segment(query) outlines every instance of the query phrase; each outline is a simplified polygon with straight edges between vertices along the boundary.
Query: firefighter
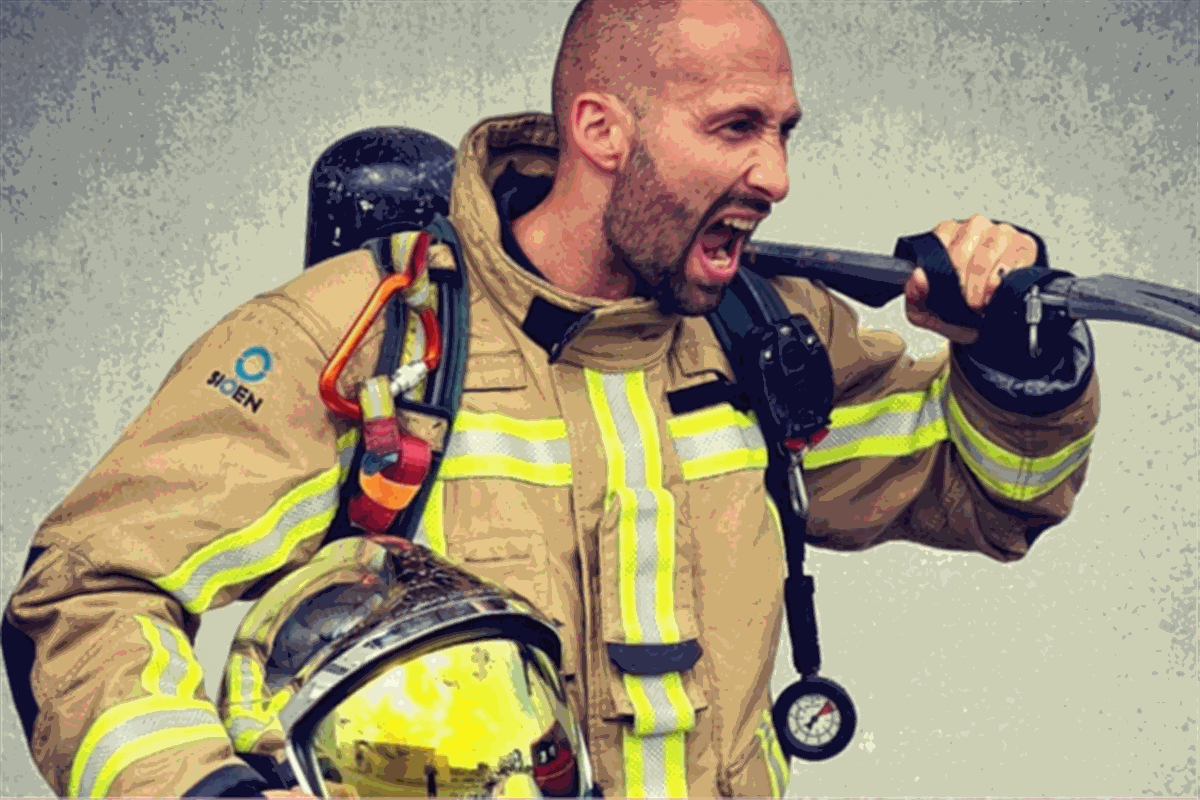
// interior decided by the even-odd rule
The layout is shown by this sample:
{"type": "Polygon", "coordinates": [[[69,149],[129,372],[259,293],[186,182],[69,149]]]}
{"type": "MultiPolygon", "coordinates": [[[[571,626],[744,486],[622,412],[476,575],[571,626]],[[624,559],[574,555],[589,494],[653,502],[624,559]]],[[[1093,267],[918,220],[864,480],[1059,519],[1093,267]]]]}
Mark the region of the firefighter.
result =
{"type": "MultiPolygon", "coordinates": [[[[767,13],[754,2],[627,2],[584,0],[570,17],[553,80],[553,116],[525,113],[485,120],[467,134],[458,151],[449,211],[461,247],[439,246],[429,258],[463,272],[471,288],[470,341],[461,407],[450,434],[432,428],[429,446],[445,453],[414,540],[525,597],[561,632],[563,687],[581,723],[598,784],[607,796],[780,796],[789,777],[770,723],[769,681],[782,618],[783,531],[763,485],[767,442],[728,393],[734,371],[704,317],[735,275],[745,240],[789,191],[786,140],[800,116],[788,49],[767,13]]],[[[24,704],[33,756],[55,792],[74,795],[216,795],[262,790],[261,777],[237,755],[213,704],[205,697],[190,642],[204,611],[256,594],[313,558],[335,516],[360,432],[354,423],[329,413],[317,393],[317,375],[382,278],[378,262],[364,250],[340,254],[231,313],[185,353],[146,409],[36,533],[27,571],[8,607],[5,654],[24,704]]],[[[951,348],[933,359],[913,360],[892,332],[860,330],[853,309],[818,284],[782,277],[773,284],[791,312],[806,317],[828,354],[836,403],[828,437],[806,451],[810,541],[830,548],[859,549],[900,539],[1013,561],[1068,513],[1081,486],[1099,409],[1090,337],[1084,325],[1042,336],[1043,357],[1032,361],[1023,346],[945,324],[929,311],[927,278],[918,271],[906,289],[909,320],[948,337],[951,348]]],[[[983,313],[1003,274],[1045,260],[1036,237],[977,216],[939,224],[924,244],[958,274],[966,305],[983,313]]],[[[373,330],[341,375],[342,394],[354,394],[378,362],[382,325],[373,330]]]]}

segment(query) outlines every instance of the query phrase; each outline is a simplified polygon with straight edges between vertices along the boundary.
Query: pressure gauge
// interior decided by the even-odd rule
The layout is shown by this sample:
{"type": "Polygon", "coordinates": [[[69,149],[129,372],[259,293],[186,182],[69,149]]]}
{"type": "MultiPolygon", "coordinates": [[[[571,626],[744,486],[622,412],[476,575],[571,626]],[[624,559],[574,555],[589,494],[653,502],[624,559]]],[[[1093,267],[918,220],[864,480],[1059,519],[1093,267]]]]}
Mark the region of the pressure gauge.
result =
{"type": "Polygon", "coordinates": [[[783,691],[773,706],[772,716],[782,750],[789,756],[811,761],[819,761],[833,757],[846,748],[853,738],[857,721],[856,710],[847,692],[834,681],[819,676],[808,676],[789,686],[783,691]]]}

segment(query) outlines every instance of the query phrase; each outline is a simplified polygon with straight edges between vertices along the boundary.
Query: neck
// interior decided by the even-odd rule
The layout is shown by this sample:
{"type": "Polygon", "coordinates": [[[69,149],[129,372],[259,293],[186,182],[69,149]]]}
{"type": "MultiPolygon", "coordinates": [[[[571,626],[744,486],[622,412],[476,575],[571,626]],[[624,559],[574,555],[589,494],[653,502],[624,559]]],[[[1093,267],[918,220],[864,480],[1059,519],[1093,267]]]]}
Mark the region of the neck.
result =
{"type": "Polygon", "coordinates": [[[619,300],[632,295],[634,280],[631,271],[612,254],[604,232],[603,219],[604,203],[595,199],[608,197],[607,186],[561,168],[550,193],[535,207],[512,223],[513,236],[528,258],[552,284],[574,294],[607,300],[619,300]]]}

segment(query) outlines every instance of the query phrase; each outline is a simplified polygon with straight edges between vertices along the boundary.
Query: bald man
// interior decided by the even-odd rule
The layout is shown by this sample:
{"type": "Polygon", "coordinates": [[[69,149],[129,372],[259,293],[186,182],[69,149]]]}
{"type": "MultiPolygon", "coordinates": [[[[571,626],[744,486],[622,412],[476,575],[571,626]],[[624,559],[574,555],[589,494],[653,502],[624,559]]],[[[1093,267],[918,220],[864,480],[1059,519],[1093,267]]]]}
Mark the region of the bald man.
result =
{"type": "MultiPolygon", "coordinates": [[[[755,228],[788,193],[787,140],[801,118],[787,46],[767,13],[754,2],[585,2],[571,14],[553,80],[553,117],[529,113],[484,120],[466,135],[459,152],[450,211],[471,293],[471,336],[463,402],[415,540],[528,598],[557,624],[562,637],[565,689],[581,721],[601,790],[616,797],[781,796],[790,775],[770,722],[770,680],[783,612],[784,553],[780,518],[763,487],[767,447],[752,417],[718,390],[736,377],[703,314],[717,305],[755,228]]],[[[10,607],[9,619],[37,645],[31,681],[39,712],[30,747],[52,786],[60,792],[158,796],[246,794],[267,786],[235,753],[278,755],[281,741],[266,702],[238,717],[236,742],[221,731],[187,644],[199,613],[261,590],[313,556],[332,517],[354,427],[323,408],[316,375],[380,280],[374,260],[360,251],[332,259],[233,313],[185,354],[149,407],[38,533],[32,564],[10,607]],[[253,351],[273,356],[254,365],[262,408],[233,404],[203,381],[253,351]]],[[[950,338],[953,347],[935,359],[913,360],[896,333],[860,330],[852,308],[822,287],[793,277],[773,282],[789,311],[815,331],[832,365],[835,408],[829,437],[806,453],[810,542],[836,549],[859,549],[899,539],[1011,561],[1023,557],[1039,533],[1065,518],[1081,486],[1098,410],[1090,337],[1082,325],[1043,346],[1052,368],[1044,371],[1020,346],[947,325],[924,307],[929,284],[919,270],[905,289],[910,321],[950,338]]],[[[1031,266],[1042,254],[1034,236],[977,216],[938,224],[925,244],[944,250],[970,307],[984,311],[1005,272],[1031,266]]],[[[377,335],[367,340],[343,376],[347,392],[368,376],[381,348],[377,335]]]]}

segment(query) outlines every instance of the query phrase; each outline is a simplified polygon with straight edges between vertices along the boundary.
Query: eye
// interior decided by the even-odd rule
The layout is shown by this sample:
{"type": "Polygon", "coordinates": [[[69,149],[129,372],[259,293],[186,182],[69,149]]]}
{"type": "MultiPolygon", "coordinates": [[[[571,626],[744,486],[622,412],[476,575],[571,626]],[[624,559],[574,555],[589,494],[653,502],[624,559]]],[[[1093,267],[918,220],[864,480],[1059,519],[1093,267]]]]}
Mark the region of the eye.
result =
{"type": "Polygon", "coordinates": [[[740,119],[731,122],[725,125],[725,129],[738,134],[744,134],[752,132],[757,126],[756,121],[749,119],[740,119]]]}

